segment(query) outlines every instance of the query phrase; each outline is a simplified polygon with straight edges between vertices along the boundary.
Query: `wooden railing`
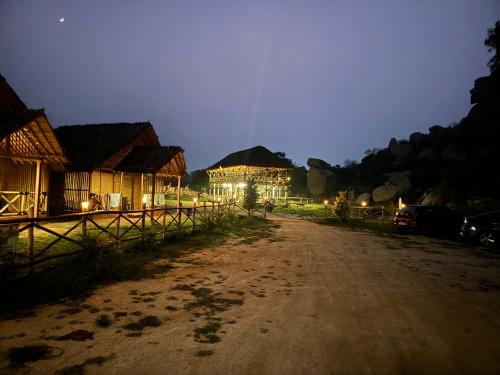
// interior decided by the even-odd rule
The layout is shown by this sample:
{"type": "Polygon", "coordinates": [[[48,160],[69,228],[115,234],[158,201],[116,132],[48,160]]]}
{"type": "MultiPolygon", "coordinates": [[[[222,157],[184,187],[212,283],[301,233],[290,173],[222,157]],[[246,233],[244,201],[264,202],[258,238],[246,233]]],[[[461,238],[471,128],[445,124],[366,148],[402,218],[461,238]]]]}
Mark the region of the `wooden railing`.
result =
{"type": "Polygon", "coordinates": [[[264,205],[252,210],[247,210],[235,203],[220,204],[212,203],[191,207],[179,207],[121,211],[97,211],[69,214],[45,218],[13,218],[7,222],[2,222],[3,225],[18,225],[17,231],[16,250],[10,249],[17,267],[34,267],[55,259],[72,255],[91,245],[96,244],[103,247],[112,246],[119,248],[126,243],[140,242],[144,243],[153,240],[165,240],[169,234],[195,230],[205,224],[212,222],[216,223],[230,213],[237,215],[266,217],[266,210],[264,205]]]}
{"type": "Polygon", "coordinates": [[[382,223],[388,222],[392,222],[396,213],[397,209],[395,208],[380,206],[381,207],[375,206],[371,207],[351,207],[351,211],[350,218],[362,219],[364,221],[376,221],[382,223]]]}
{"type": "MultiPolygon", "coordinates": [[[[34,198],[35,192],[3,191],[0,191],[0,215],[7,215],[26,214],[34,205],[34,198]]],[[[40,193],[39,208],[40,212],[46,212],[46,201],[47,193],[40,193]]]]}

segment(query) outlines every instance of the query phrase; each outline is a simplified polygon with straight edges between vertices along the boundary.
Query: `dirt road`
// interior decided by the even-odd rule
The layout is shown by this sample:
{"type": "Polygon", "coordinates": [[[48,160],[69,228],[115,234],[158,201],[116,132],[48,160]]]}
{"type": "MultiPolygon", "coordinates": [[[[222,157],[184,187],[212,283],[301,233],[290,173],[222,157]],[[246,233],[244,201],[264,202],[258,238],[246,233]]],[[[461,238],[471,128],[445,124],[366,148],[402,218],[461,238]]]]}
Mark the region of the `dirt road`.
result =
{"type": "Polygon", "coordinates": [[[332,374],[399,373],[441,374],[462,373],[500,373],[500,256],[474,250],[455,243],[416,236],[382,235],[338,229],[284,216],[272,216],[280,225],[272,237],[249,244],[235,239],[222,246],[201,250],[174,264],[174,269],[155,279],[121,283],[100,289],[97,293],[84,301],[41,307],[36,312],[36,316],[0,322],[0,348],[2,352],[13,346],[44,343],[52,348],[51,358],[40,360],[18,370],[23,373],[51,373],[63,369],[100,374],[332,374]],[[99,327],[93,322],[101,314],[108,314],[112,321],[109,327],[99,327]],[[140,320],[146,316],[156,316],[160,321],[151,318],[140,320]],[[80,330],[74,337],[64,335],[80,330]]]}

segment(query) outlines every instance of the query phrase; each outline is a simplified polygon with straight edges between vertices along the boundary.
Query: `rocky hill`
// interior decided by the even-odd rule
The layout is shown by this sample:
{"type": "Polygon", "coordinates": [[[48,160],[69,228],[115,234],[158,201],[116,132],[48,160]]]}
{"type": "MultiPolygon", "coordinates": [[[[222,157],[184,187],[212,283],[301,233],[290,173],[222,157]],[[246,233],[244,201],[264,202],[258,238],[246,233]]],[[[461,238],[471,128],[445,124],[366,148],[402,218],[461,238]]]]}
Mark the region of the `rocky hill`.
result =
{"type": "Polygon", "coordinates": [[[311,194],[319,198],[335,195],[337,191],[348,190],[350,198],[354,200],[370,200],[375,203],[393,203],[400,197],[409,202],[464,205],[473,206],[483,203],[498,205],[500,198],[500,70],[493,70],[489,76],[478,78],[470,92],[472,106],[468,114],[458,123],[447,126],[433,125],[426,133],[416,132],[410,135],[407,140],[390,139],[387,148],[367,151],[360,163],[350,162],[343,166],[331,166],[320,159],[309,159],[308,187],[311,194]]]}

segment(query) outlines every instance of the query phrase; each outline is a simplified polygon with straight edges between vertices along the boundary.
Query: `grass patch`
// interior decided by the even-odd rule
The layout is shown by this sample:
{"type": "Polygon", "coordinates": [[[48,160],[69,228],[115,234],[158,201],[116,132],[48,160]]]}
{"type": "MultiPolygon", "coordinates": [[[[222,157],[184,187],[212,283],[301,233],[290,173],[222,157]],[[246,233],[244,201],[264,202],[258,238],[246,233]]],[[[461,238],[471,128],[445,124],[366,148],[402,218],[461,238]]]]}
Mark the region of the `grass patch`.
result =
{"type": "Polygon", "coordinates": [[[229,237],[240,237],[254,241],[271,236],[273,229],[278,225],[260,218],[231,216],[223,220],[209,223],[195,232],[179,234],[170,237],[166,242],[155,243],[140,251],[129,249],[119,251],[112,248],[100,247],[98,243],[90,240],[85,250],[70,257],[62,258],[52,264],[50,269],[42,270],[16,278],[0,278],[0,300],[4,301],[0,306],[0,314],[27,309],[39,304],[56,302],[64,298],[84,298],[99,286],[126,280],[135,280],[152,277],[169,271],[173,267],[170,262],[184,255],[199,249],[224,243],[229,237]]]}
{"type": "Polygon", "coordinates": [[[243,299],[230,299],[216,296],[210,288],[199,288],[191,290],[191,294],[196,298],[195,301],[185,304],[184,307],[185,310],[190,310],[195,308],[204,307],[208,308],[212,312],[222,312],[227,310],[230,306],[237,305],[243,305],[243,299]]]}
{"type": "Polygon", "coordinates": [[[81,375],[85,374],[85,367],[88,365],[95,365],[100,367],[103,364],[114,357],[114,354],[109,356],[100,356],[88,358],[81,364],[74,365],[60,369],[55,372],[56,375],[81,375]]]}
{"type": "Polygon", "coordinates": [[[56,340],[61,341],[71,340],[72,341],[80,341],[93,340],[94,338],[94,332],[89,331],[85,330],[81,329],[83,330],[79,330],[73,331],[69,333],[56,338],[56,340]]]}
{"type": "Polygon", "coordinates": [[[221,324],[217,321],[210,321],[206,325],[202,327],[198,327],[193,330],[195,339],[195,341],[202,343],[216,343],[220,341],[220,337],[216,335],[216,334],[221,327],[221,324]]]}
{"type": "Polygon", "coordinates": [[[41,344],[37,345],[31,345],[20,347],[14,347],[7,350],[6,356],[9,361],[9,365],[12,367],[19,367],[23,366],[27,363],[34,362],[51,357],[53,352],[55,348],[49,346],[45,344],[41,344]]]}
{"type": "Polygon", "coordinates": [[[105,314],[103,314],[98,317],[95,322],[96,324],[97,325],[101,327],[108,327],[110,326],[112,322],[109,316],[105,314]]]}
{"type": "Polygon", "coordinates": [[[146,327],[157,327],[161,325],[161,322],[159,318],[155,316],[149,315],[151,316],[146,316],[140,319],[139,321],[130,323],[122,327],[128,330],[137,331],[141,331],[146,327]]]}

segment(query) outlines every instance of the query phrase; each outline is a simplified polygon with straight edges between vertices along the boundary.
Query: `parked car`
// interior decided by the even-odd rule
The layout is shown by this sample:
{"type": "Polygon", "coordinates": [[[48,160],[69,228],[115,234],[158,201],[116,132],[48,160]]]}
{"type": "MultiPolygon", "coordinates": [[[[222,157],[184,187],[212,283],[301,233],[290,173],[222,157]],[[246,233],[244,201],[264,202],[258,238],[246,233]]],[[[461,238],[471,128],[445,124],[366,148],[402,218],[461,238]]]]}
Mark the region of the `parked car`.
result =
{"type": "Polygon", "coordinates": [[[469,240],[480,244],[486,247],[498,247],[498,241],[500,241],[500,211],[494,211],[468,217],[464,219],[460,234],[465,240],[469,240]]]}
{"type": "Polygon", "coordinates": [[[461,222],[461,215],[454,211],[444,206],[432,205],[408,205],[396,212],[394,223],[398,230],[411,230],[428,233],[439,233],[458,234],[461,222]]]}

